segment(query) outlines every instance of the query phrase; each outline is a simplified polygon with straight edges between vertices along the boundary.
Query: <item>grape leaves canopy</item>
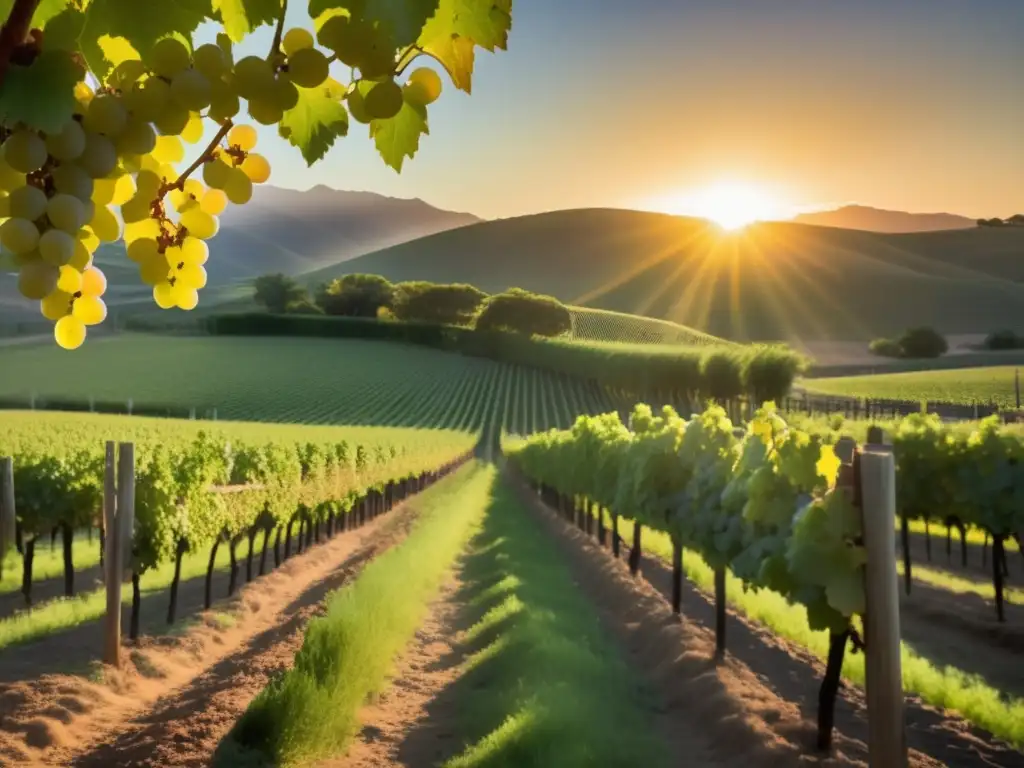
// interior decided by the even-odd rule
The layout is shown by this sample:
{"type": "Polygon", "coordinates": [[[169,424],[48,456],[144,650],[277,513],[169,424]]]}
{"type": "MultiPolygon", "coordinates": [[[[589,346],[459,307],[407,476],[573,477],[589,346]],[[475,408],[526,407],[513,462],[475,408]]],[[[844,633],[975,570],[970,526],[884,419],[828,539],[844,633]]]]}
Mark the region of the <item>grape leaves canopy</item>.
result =
{"type": "Polygon", "coordinates": [[[458,89],[471,92],[475,49],[505,49],[511,24],[511,0],[309,0],[310,27],[284,28],[288,0],[180,0],[150,4],[134,0],[0,0],[0,127],[0,268],[18,273],[19,290],[54,324],[56,342],[70,350],[84,343],[87,327],[104,321],[106,278],[92,260],[99,243],[122,240],[159,308],[193,309],[206,282],[207,243],[219,230],[218,216],[230,205],[243,205],[272,172],[266,158],[255,151],[257,134],[252,124],[272,126],[313,166],[356,122],[365,126],[384,162],[399,173],[428,131],[428,109],[441,96],[442,80],[432,68],[413,65],[421,56],[435,59],[458,89]],[[236,56],[235,45],[262,26],[274,26],[273,41],[266,56],[236,56]],[[208,24],[220,25],[215,43],[193,46],[195,31],[208,24]],[[190,152],[187,146],[200,144],[210,123],[217,125],[211,142],[190,152]],[[348,70],[345,83],[332,75],[332,68],[348,70]]]}

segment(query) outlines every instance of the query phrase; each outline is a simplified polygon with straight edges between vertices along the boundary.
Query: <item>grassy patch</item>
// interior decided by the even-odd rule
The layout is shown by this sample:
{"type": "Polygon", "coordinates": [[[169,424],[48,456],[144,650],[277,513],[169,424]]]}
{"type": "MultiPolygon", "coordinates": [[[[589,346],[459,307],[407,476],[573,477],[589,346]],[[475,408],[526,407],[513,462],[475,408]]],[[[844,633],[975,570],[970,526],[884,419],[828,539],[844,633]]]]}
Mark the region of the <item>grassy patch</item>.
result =
{"type": "MultiPolygon", "coordinates": [[[[912,575],[914,580],[930,586],[937,587],[952,593],[963,594],[974,594],[991,601],[995,601],[995,591],[992,582],[977,581],[915,563],[912,566],[912,575]]],[[[1004,587],[1004,599],[1008,602],[1019,604],[1024,604],[1024,590],[1012,587],[1004,587]]],[[[903,563],[897,560],[897,569],[901,577],[904,572],[903,563]]]]}
{"type": "Polygon", "coordinates": [[[495,470],[474,465],[425,493],[415,503],[422,513],[416,526],[404,542],[372,561],[353,584],[328,596],[326,616],[311,620],[293,668],[272,682],[255,698],[218,751],[217,764],[238,765],[240,753],[248,752],[245,762],[285,765],[304,764],[343,751],[358,728],[358,711],[369,695],[381,689],[394,660],[413,635],[444,576],[476,527],[494,482],[495,470]]]}
{"type": "MultiPolygon", "coordinates": [[[[956,712],[968,721],[1020,747],[1024,745],[1024,700],[1005,696],[979,678],[952,667],[938,668],[904,642],[901,653],[904,691],[920,695],[926,703],[956,712]]],[[[766,590],[743,591],[742,583],[729,573],[727,577],[728,602],[742,614],[768,627],[776,634],[806,648],[822,659],[828,657],[828,633],[810,630],[804,606],[789,604],[780,594],[766,590]]],[[[685,551],[683,561],[685,575],[700,589],[709,592],[713,590],[713,571],[695,552],[685,551]]],[[[643,545],[645,552],[670,562],[672,549],[670,538],[666,534],[645,529],[643,545]]],[[[862,654],[846,654],[843,670],[844,676],[860,685],[864,684],[864,658],[862,654]]],[[[628,542],[632,538],[632,522],[619,518],[619,534],[628,542]]]]}
{"type": "Polygon", "coordinates": [[[809,390],[822,393],[872,398],[945,401],[968,404],[979,403],[997,403],[1005,408],[1015,406],[1014,366],[995,366],[953,370],[938,370],[814,379],[804,382],[809,390]]]}
{"type": "Polygon", "coordinates": [[[521,766],[556,766],[563,768],[591,766],[656,768],[668,764],[664,747],[650,725],[643,698],[617,649],[604,637],[594,609],[577,589],[554,544],[525,513],[507,486],[498,485],[481,532],[473,542],[463,572],[466,621],[473,623],[463,639],[475,652],[449,693],[457,700],[463,719],[460,735],[468,744],[464,751],[444,764],[446,768],[511,768],[521,766]]]}
{"type": "MultiPolygon", "coordinates": [[[[59,532],[51,547],[49,536],[40,537],[37,541],[33,561],[33,583],[48,579],[62,577],[64,572],[62,540],[59,532]]],[[[99,539],[98,532],[94,530],[91,542],[87,530],[83,529],[75,533],[72,546],[72,557],[76,572],[96,566],[99,562],[99,539]]],[[[4,558],[3,569],[0,573],[0,594],[20,591],[22,584],[23,557],[13,548],[4,558]]]]}
{"type": "MultiPolygon", "coordinates": [[[[31,610],[0,620],[0,649],[74,627],[87,622],[100,619],[106,612],[106,591],[103,587],[80,594],[73,598],[61,598],[49,601],[31,610]]],[[[168,589],[173,579],[174,562],[165,562],[155,569],[145,572],[140,581],[140,590],[143,597],[168,589]]],[[[182,560],[181,582],[205,576],[209,555],[208,550],[185,554],[182,560]]],[[[229,547],[221,546],[218,551],[216,565],[218,571],[228,569],[230,562],[229,547]]],[[[240,584],[244,579],[247,544],[239,545],[240,584]]],[[[122,604],[131,604],[131,585],[122,590],[122,604]]],[[[257,537],[254,553],[255,561],[262,550],[262,537],[257,537]]],[[[144,605],[141,617],[144,627],[153,616],[147,616],[144,605]]],[[[162,618],[164,608],[158,615],[162,618]]]]}

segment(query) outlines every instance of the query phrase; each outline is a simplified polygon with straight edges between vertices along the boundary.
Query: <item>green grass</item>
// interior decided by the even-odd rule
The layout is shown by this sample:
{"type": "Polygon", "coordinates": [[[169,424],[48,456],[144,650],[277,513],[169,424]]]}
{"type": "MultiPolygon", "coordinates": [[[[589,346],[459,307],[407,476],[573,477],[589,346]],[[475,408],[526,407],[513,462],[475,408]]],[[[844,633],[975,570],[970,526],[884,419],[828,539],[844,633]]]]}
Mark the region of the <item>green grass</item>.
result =
{"type": "Polygon", "coordinates": [[[481,531],[472,543],[462,572],[464,611],[463,620],[471,626],[462,640],[472,651],[459,678],[447,689],[462,716],[456,736],[467,745],[461,753],[444,763],[445,768],[517,768],[521,766],[554,766],[572,768],[589,766],[657,768],[668,764],[664,745],[650,724],[649,709],[619,651],[603,634],[595,609],[577,589],[553,542],[523,509],[508,486],[502,483],[496,487],[481,531]]]}
{"type": "MultiPolygon", "coordinates": [[[[1024,747],[1024,700],[1005,696],[976,676],[970,675],[952,667],[938,668],[913,650],[907,643],[901,645],[903,687],[906,692],[919,695],[925,703],[957,712],[966,720],[1020,747],[1024,747]]],[[[742,583],[729,573],[727,577],[728,602],[745,616],[766,626],[776,634],[809,650],[823,660],[828,656],[828,636],[826,632],[810,630],[804,606],[789,604],[780,594],[765,590],[743,591],[742,583]]],[[[695,552],[685,551],[683,560],[686,577],[704,592],[713,592],[713,571],[695,552]]],[[[670,563],[672,548],[667,534],[644,529],[643,550],[670,563]]],[[[864,684],[864,654],[847,654],[843,666],[844,676],[860,685],[864,684]]],[[[632,538],[632,523],[619,518],[620,535],[628,541],[632,538]]]]}
{"type": "Polygon", "coordinates": [[[691,328],[667,321],[637,315],[583,307],[570,307],[572,326],[570,338],[583,341],[604,341],[637,344],[665,344],[690,346],[729,345],[727,341],[691,328]]]}
{"type": "Polygon", "coordinates": [[[429,490],[415,502],[420,510],[420,520],[405,541],[372,561],[353,584],[328,596],[326,614],[311,621],[293,667],[269,685],[254,699],[218,752],[221,765],[237,765],[240,760],[253,760],[252,751],[274,765],[306,764],[343,751],[358,728],[358,711],[368,695],[381,689],[396,657],[413,635],[445,575],[479,523],[495,480],[495,469],[474,464],[429,490]]]}
{"type": "MultiPolygon", "coordinates": [[[[397,343],[350,339],[162,336],[143,334],[126,334],[88,342],[72,354],[51,345],[0,347],[0,396],[23,397],[27,409],[31,394],[102,401],[166,404],[195,410],[200,417],[216,409],[218,419],[276,422],[403,427],[426,429],[478,430],[491,415],[495,401],[504,402],[507,392],[510,407],[504,418],[510,429],[531,419],[530,403],[537,397],[551,404],[541,428],[570,425],[578,412],[601,412],[612,408],[610,397],[582,383],[573,386],[556,374],[397,343]],[[74,376],[66,375],[73,354],[74,376]]],[[[0,412],[0,424],[8,417],[0,412]]]]}
{"type": "Polygon", "coordinates": [[[939,370],[829,378],[808,379],[804,382],[809,391],[866,398],[897,399],[913,401],[935,400],[967,404],[982,403],[996,403],[1003,407],[1016,406],[1014,377],[1017,368],[1013,366],[995,366],[952,370],[939,370]]]}
{"type": "MultiPolygon", "coordinates": [[[[983,582],[961,577],[944,571],[934,569],[918,563],[912,563],[912,570],[913,579],[928,585],[959,594],[974,594],[991,601],[995,600],[994,586],[989,582],[983,582]]],[[[1008,602],[1024,604],[1024,589],[1009,587],[1004,587],[1004,599],[1008,602]]],[[[898,559],[897,564],[898,573],[902,576],[904,572],[903,564],[898,559]]]]}
{"type": "MultiPolygon", "coordinates": [[[[58,598],[27,611],[0,620],[0,650],[9,646],[26,642],[99,619],[106,614],[106,593],[103,587],[77,595],[73,598],[58,598]]],[[[167,590],[173,580],[174,562],[165,562],[158,567],[145,573],[140,580],[140,590],[143,597],[167,590]]],[[[187,554],[182,558],[181,582],[205,576],[210,552],[206,550],[187,554]]],[[[216,565],[218,571],[225,571],[230,565],[229,547],[221,546],[218,551],[216,565]]],[[[144,624],[163,620],[167,605],[160,605],[158,613],[147,614],[144,604],[141,619],[144,624]]],[[[247,543],[242,543],[238,548],[242,581],[244,579],[244,558],[247,553],[247,543]]],[[[122,590],[122,602],[128,606],[131,602],[131,588],[122,590]]],[[[262,551],[262,536],[256,538],[255,557],[262,551]]]]}
{"type": "MultiPolygon", "coordinates": [[[[64,570],[62,542],[59,532],[51,548],[48,535],[37,540],[33,561],[33,582],[59,577],[63,577],[64,570]]],[[[98,531],[94,530],[91,542],[85,529],[75,532],[72,545],[72,557],[76,572],[97,566],[99,561],[99,538],[98,531]]],[[[0,575],[0,594],[20,591],[22,584],[23,557],[13,548],[3,559],[3,569],[0,575]]]]}

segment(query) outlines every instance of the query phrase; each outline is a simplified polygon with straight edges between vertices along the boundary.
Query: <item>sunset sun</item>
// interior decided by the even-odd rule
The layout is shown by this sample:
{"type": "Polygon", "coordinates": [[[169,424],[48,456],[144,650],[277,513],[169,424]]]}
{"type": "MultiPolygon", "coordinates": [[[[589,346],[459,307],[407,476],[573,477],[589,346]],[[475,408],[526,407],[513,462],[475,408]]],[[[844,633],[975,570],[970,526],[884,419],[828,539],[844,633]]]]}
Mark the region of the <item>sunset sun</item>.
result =
{"type": "Polygon", "coordinates": [[[782,200],[769,190],[755,184],[738,181],[716,183],[670,200],[662,207],[669,212],[708,219],[726,230],[737,230],[758,221],[788,218],[790,214],[782,200]]]}

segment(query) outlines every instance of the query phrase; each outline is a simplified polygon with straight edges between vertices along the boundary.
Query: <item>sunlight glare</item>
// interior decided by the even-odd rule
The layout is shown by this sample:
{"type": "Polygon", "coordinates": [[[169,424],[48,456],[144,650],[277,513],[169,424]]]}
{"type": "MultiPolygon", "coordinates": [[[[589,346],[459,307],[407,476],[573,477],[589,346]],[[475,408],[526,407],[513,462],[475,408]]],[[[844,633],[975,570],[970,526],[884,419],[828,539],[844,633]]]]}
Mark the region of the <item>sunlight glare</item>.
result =
{"type": "Polygon", "coordinates": [[[665,208],[670,213],[692,216],[708,219],[727,230],[736,230],[758,221],[787,219],[793,216],[780,199],[764,188],[750,183],[729,181],[717,183],[671,201],[665,208]]]}

